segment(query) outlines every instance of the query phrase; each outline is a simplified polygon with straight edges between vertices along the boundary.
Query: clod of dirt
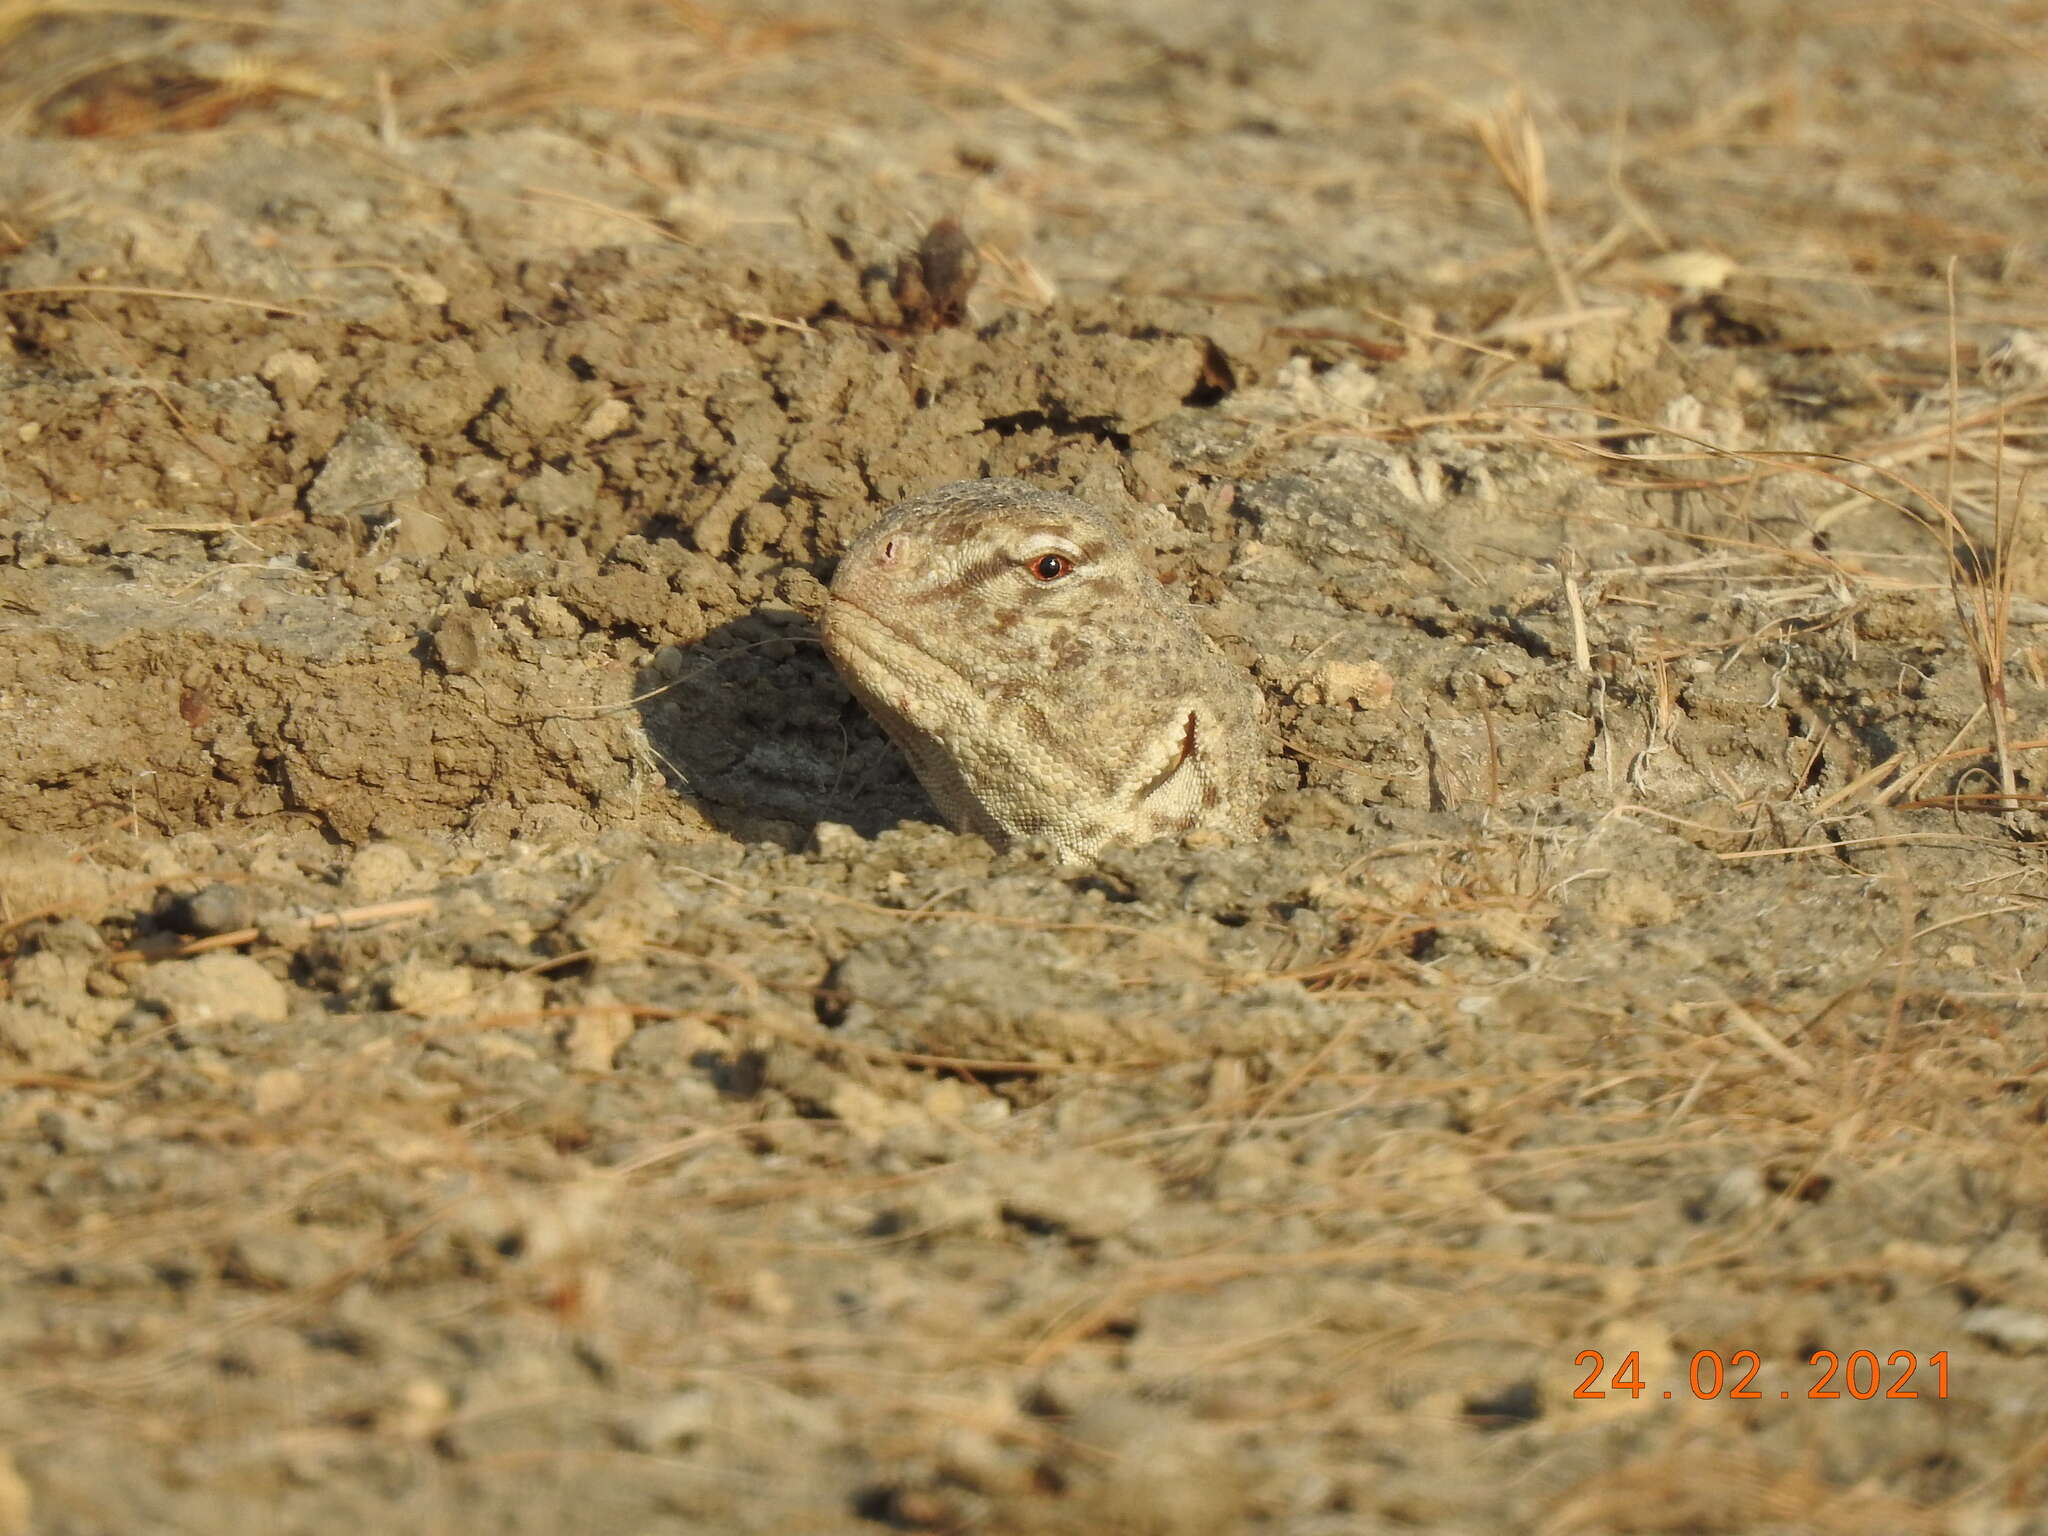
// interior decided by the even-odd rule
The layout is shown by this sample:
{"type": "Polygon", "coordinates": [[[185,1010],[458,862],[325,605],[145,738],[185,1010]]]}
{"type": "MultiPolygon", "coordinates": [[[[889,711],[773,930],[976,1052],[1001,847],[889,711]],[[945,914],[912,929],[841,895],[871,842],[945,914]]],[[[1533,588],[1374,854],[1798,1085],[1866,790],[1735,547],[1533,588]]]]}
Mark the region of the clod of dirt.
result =
{"type": "Polygon", "coordinates": [[[394,516],[400,503],[426,487],[428,471],[419,453],[387,424],[374,418],[361,418],[351,423],[328,453],[324,463],[305,495],[308,510],[316,517],[338,519],[394,516]]]}
{"type": "Polygon", "coordinates": [[[134,1001],[161,1013],[182,1031],[239,1017],[263,1024],[282,1023],[289,1015],[292,1003],[287,988],[258,961],[238,953],[217,952],[183,960],[164,961],[147,967],[134,983],[134,1001]]]}
{"type": "Polygon", "coordinates": [[[1022,1159],[987,1169],[991,1184],[998,1191],[1004,1214],[1030,1228],[1057,1230],[1079,1241],[1102,1240],[1130,1232],[1158,1206],[1162,1197],[1155,1174],[1139,1163],[1072,1150],[1037,1159],[1022,1159]]]}
{"type": "Polygon", "coordinates": [[[961,324],[966,316],[968,298],[979,276],[980,258],[957,220],[944,218],[931,225],[915,251],[899,258],[891,293],[903,317],[903,324],[912,329],[938,329],[961,324]]]}

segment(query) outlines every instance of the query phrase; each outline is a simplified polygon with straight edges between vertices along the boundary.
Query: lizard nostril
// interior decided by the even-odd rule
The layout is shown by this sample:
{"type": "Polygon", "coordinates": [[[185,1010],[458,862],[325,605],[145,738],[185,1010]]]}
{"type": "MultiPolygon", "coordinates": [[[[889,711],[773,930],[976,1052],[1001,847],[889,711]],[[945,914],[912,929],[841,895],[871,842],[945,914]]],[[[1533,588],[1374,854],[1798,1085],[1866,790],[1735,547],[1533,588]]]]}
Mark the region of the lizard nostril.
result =
{"type": "Polygon", "coordinates": [[[881,560],[883,564],[893,564],[898,556],[898,541],[892,538],[886,542],[882,551],[881,560]]]}

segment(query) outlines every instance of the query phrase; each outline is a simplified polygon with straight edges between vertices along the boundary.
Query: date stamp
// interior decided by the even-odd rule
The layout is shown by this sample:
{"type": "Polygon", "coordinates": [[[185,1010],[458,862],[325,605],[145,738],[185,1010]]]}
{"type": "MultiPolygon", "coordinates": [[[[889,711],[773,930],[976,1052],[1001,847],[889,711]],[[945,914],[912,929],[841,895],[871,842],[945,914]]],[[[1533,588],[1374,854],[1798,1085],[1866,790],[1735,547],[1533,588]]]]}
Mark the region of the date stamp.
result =
{"type": "MultiPolygon", "coordinates": [[[[1588,1372],[1572,1395],[1576,1399],[1603,1399],[1617,1394],[1639,1401],[1647,1392],[1668,1401],[1686,1393],[1698,1400],[1761,1400],[1770,1395],[1768,1383],[1758,1384],[1765,1367],[1757,1351],[1738,1350],[1724,1358],[1718,1351],[1702,1350],[1692,1355],[1683,1385],[1661,1390],[1643,1378],[1640,1350],[1626,1353],[1610,1376],[1604,1352],[1588,1349],[1576,1355],[1574,1363],[1588,1372]]],[[[1930,1353],[1924,1361],[1927,1375],[1921,1377],[1923,1362],[1913,1351],[1894,1350],[1881,1361],[1874,1350],[1855,1350],[1846,1356],[1824,1348],[1810,1355],[1802,1396],[1812,1400],[1948,1398],[1949,1392],[1949,1358],[1947,1350],[1930,1353]]],[[[1775,1391],[1777,1399],[1792,1399],[1796,1388],[1788,1387],[1775,1391]]]]}

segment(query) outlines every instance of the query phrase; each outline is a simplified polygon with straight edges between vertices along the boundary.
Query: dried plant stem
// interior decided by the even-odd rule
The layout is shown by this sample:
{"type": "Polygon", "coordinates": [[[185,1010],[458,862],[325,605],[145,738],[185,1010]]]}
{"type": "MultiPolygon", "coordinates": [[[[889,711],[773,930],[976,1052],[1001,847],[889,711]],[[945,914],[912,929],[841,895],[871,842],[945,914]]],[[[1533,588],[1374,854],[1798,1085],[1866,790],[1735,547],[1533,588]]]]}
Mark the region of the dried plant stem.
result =
{"type": "MultiPolygon", "coordinates": [[[[1988,550],[1972,538],[1949,540],[1949,574],[1951,595],[1966,643],[1971,650],[1990,721],[1999,795],[1998,812],[2007,816],[2019,808],[2010,741],[2005,673],[2012,606],[2014,536],[2018,517],[2007,515],[2003,492],[2005,431],[2002,410],[1994,437],[1994,463],[1992,485],[1993,527],[1988,550]],[[1973,583],[1981,589],[1973,599],[1964,589],[1973,583]]],[[[1942,511],[1950,528],[1960,528],[1953,495],[1959,454],[1960,376],[1956,307],[1956,257],[1946,264],[1948,368],[1948,419],[1942,511]]],[[[2014,504],[2025,499],[2024,477],[2014,504]]]]}
{"type": "Polygon", "coordinates": [[[281,314],[299,318],[313,318],[315,312],[280,301],[253,299],[194,291],[145,286],[87,283],[27,286],[0,290],[0,298],[25,297],[44,295],[99,295],[159,298],[202,302],[254,310],[268,314],[281,314]]]}
{"type": "Polygon", "coordinates": [[[1592,670],[1585,606],[1578,575],[1582,560],[1575,548],[1567,547],[1560,562],[1564,595],[1572,627],[1574,670],[1582,676],[1591,676],[1592,670]]]}
{"type": "Polygon", "coordinates": [[[1549,218],[1549,192],[1546,154],[1526,102],[1518,91],[1497,112],[1473,119],[1474,134],[1521,211],[1566,310],[1575,314],[1583,307],[1569,267],[1560,257],[1549,218]]]}
{"type": "MultiPolygon", "coordinates": [[[[419,897],[386,902],[315,915],[306,920],[307,928],[314,930],[351,928],[366,924],[391,922],[431,913],[439,905],[434,897],[419,897]]],[[[187,958],[225,948],[236,948],[260,939],[263,931],[260,927],[246,927],[193,939],[168,949],[130,948],[119,951],[109,957],[112,962],[187,958]]]]}

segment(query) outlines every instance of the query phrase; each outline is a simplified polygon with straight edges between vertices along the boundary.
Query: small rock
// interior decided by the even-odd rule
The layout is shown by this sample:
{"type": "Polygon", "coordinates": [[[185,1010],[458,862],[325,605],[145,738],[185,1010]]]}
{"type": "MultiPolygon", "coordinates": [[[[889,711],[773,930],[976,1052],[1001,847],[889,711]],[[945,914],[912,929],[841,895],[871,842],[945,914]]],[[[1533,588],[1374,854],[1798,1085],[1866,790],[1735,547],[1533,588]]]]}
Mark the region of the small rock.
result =
{"type": "Polygon", "coordinates": [[[424,1018],[464,1012],[474,991],[475,977],[467,967],[440,964],[420,959],[407,959],[391,967],[384,978],[384,992],[390,1007],[424,1018]]]}
{"type": "Polygon", "coordinates": [[[785,1278],[774,1269],[762,1268],[754,1271],[747,1280],[745,1294],[748,1308],[760,1316],[781,1320],[794,1315],[797,1303],[785,1278]]]}
{"type": "Polygon", "coordinates": [[[404,1440],[417,1442],[429,1440],[447,1426],[454,1397],[445,1385],[430,1378],[416,1377],[406,1383],[388,1404],[375,1414],[378,1430],[404,1440]]]}
{"type": "Polygon", "coordinates": [[[1972,1308],[1963,1315],[1962,1326],[1965,1333],[1986,1340],[2002,1351],[2012,1354],[2034,1354],[2048,1352],[2048,1313],[2012,1305],[1984,1305],[1972,1308]]]}
{"type": "Polygon", "coordinates": [[[623,399],[611,398],[599,402],[588,412],[579,428],[579,434],[585,441],[596,442],[617,434],[633,422],[632,408],[623,399]]]}
{"type": "Polygon", "coordinates": [[[1099,1449],[1102,1481],[1088,1504],[1092,1528],[1148,1536],[1222,1536],[1248,1528],[1249,1468],[1222,1425],[1197,1423],[1161,1412],[1156,1405],[1127,1398],[1099,1398],[1082,1406],[1062,1431],[1074,1442],[1099,1449]]]}
{"type": "Polygon", "coordinates": [[[0,909],[15,920],[29,913],[62,907],[89,919],[96,918],[109,901],[114,882],[108,874],[73,853],[57,840],[16,833],[0,833],[0,909]]]}
{"type": "Polygon", "coordinates": [[[245,889],[231,884],[215,883],[167,903],[159,915],[162,922],[175,932],[196,936],[209,936],[254,926],[253,906],[245,889]]]}
{"type": "Polygon", "coordinates": [[[298,349],[285,349],[274,353],[258,367],[258,377],[272,386],[281,401],[287,404],[296,404],[319,384],[324,375],[323,367],[313,354],[298,349]]]}
{"type": "Polygon", "coordinates": [[[514,500],[533,514],[543,525],[566,525],[578,522],[594,504],[601,479],[595,470],[562,471],[545,465],[515,491],[514,500]]]}
{"type": "Polygon", "coordinates": [[[1072,1150],[1036,1160],[1019,1160],[995,1180],[1005,1214],[1028,1225],[1061,1229],[1077,1240],[1101,1239],[1121,1233],[1157,1207],[1161,1197],[1156,1176],[1144,1166],[1086,1152],[1072,1150]]]}
{"type": "Polygon", "coordinates": [[[0,1536],[32,1536],[34,1511],[32,1492],[8,1453],[0,1450],[0,1536]]]}
{"type": "Polygon", "coordinates": [[[264,1023],[282,1023],[290,1013],[289,990],[256,960],[242,954],[219,952],[184,960],[162,962],[145,970],[133,985],[136,1001],[168,1015],[174,1024],[186,1026],[239,1017],[251,1018],[264,1023]]]}
{"type": "Polygon", "coordinates": [[[1333,658],[1319,661],[1307,671],[1295,692],[1304,703],[1365,709],[1382,708],[1392,700],[1395,687],[1394,678],[1387,668],[1376,660],[1333,658]]]}
{"type": "MultiPolygon", "coordinates": [[[[66,917],[51,922],[40,931],[35,940],[37,955],[62,956],[67,970],[74,975],[80,969],[94,964],[108,951],[105,939],[94,925],[74,917],[66,917]]],[[[17,979],[21,972],[17,962],[17,979]]]]}
{"type": "MultiPolygon", "coordinates": [[[[569,425],[583,394],[573,374],[565,368],[525,354],[521,341],[509,339],[505,344],[487,349],[479,358],[479,367],[503,379],[503,395],[497,410],[519,435],[540,438],[569,425]]],[[[597,478],[595,471],[584,472],[593,484],[597,478]]]]}
{"type": "Polygon", "coordinates": [[[1724,1173],[1705,1194],[1691,1204],[1687,1213],[1699,1221],[1720,1221],[1754,1209],[1767,1199],[1769,1191],[1762,1171],[1754,1165],[1742,1164],[1724,1173]]]}
{"type": "Polygon", "coordinates": [[[15,1054],[30,1070],[55,1073],[79,1073],[91,1065],[92,1054],[81,1031],[63,1017],[42,1007],[20,1003],[0,1003],[0,1046],[15,1054]]]}
{"type": "Polygon", "coordinates": [[[1653,300],[1642,300],[1624,315],[1591,319],[1574,327],[1564,343],[1563,356],[1565,379],[1572,388],[1582,391],[1608,390],[1630,382],[1654,362],[1670,326],[1669,310],[1653,300]]]}
{"type": "Polygon", "coordinates": [[[662,885],[651,858],[643,856],[622,861],[607,872],[564,921],[563,930],[578,948],[616,956],[645,942],[652,931],[666,923],[676,912],[676,902],[662,885]]]}
{"type": "Polygon", "coordinates": [[[617,1191],[599,1179],[545,1189],[482,1197],[448,1212],[449,1230],[501,1258],[537,1265],[587,1251],[607,1222],[617,1191]]]}
{"type": "Polygon", "coordinates": [[[288,912],[275,912],[265,916],[256,924],[262,943],[288,953],[296,953],[310,943],[316,930],[308,918],[288,912]]]}
{"type": "Polygon", "coordinates": [[[833,1117],[845,1125],[857,1141],[869,1146],[877,1144],[891,1131],[902,1127],[927,1125],[930,1118],[920,1105],[889,1098],[862,1084],[847,1082],[839,1085],[832,1093],[828,1107],[833,1117]]]}
{"type": "Polygon", "coordinates": [[[731,1041],[712,1026],[700,1020],[691,1019],[659,1022],[640,1026],[621,1048],[617,1061],[622,1067],[661,1076],[671,1076],[696,1069],[699,1058],[719,1058],[731,1050],[731,1041]]]}
{"type": "Polygon", "coordinates": [[[852,826],[828,821],[821,821],[814,825],[812,833],[812,850],[821,857],[839,859],[854,859],[866,848],[866,841],[852,826]]]}
{"type": "Polygon", "coordinates": [[[395,506],[388,525],[392,551],[403,556],[431,559],[446,550],[452,536],[448,519],[430,508],[443,505],[429,497],[415,497],[395,506]]]}
{"type": "Polygon", "coordinates": [[[625,1444],[641,1452],[655,1453],[678,1448],[703,1436],[718,1423],[717,1400],[713,1392],[705,1388],[695,1388],[669,1396],[613,1421],[616,1431],[625,1444]]]}
{"type": "Polygon", "coordinates": [[[10,977],[12,994],[22,1002],[39,1004],[61,1013],[69,1012],[92,970],[97,953],[59,942],[49,947],[41,948],[16,960],[10,977]]]}
{"type": "Polygon", "coordinates": [[[1682,913],[1682,904],[1666,886],[1644,876],[1621,869],[1600,880],[1584,882],[1594,888],[1589,901],[1594,919],[1608,935],[1618,935],[1637,928],[1658,926],[1675,921],[1682,913]]]}
{"type": "Polygon", "coordinates": [[[1002,1205],[983,1170],[973,1165],[954,1166],[904,1186],[901,1199],[893,1203],[889,1211],[898,1229],[929,1237],[950,1234],[965,1234],[986,1239],[1001,1232],[1002,1205]]]}
{"type": "Polygon", "coordinates": [[[525,1040],[497,1032],[487,1032],[472,1036],[465,1048],[480,1061],[538,1061],[541,1053],[525,1040]]]}
{"type": "Polygon", "coordinates": [[[38,1129],[51,1149],[59,1154],[78,1155],[96,1155],[110,1151],[115,1141],[108,1129],[73,1111],[53,1108],[42,1111],[38,1118],[38,1129]]]}
{"type": "Polygon", "coordinates": [[[827,594],[825,588],[812,573],[799,567],[789,567],[778,574],[775,586],[777,596],[795,612],[814,622],[822,615],[827,594]]]}
{"type": "Polygon", "coordinates": [[[487,614],[467,608],[448,613],[434,630],[434,642],[437,658],[445,671],[452,675],[468,675],[478,670],[496,638],[496,628],[487,614]]]}
{"type": "Polygon", "coordinates": [[[395,282],[408,299],[424,307],[437,308],[447,303],[450,296],[448,288],[432,275],[400,269],[393,273],[395,282]]]}
{"type": "Polygon", "coordinates": [[[341,436],[307,492],[307,508],[318,517],[379,516],[392,512],[394,503],[423,491],[428,478],[422,455],[389,426],[374,418],[359,418],[341,436]]]}
{"type": "Polygon", "coordinates": [[[291,1109],[303,1101],[308,1090],[302,1074],[293,1069],[268,1069],[259,1074],[251,1086],[250,1095],[251,1108],[257,1115],[272,1115],[291,1109]]]}
{"type": "Polygon", "coordinates": [[[327,1281],[346,1264],[346,1257],[326,1236],[306,1227],[243,1233],[230,1246],[225,1269],[230,1278],[258,1287],[290,1291],[309,1289],[327,1281]]]}
{"type": "Polygon", "coordinates": [[[418,865],[409,852],[399,845],[387,842],[373,842],[359,849],[351,860],[343,883],[350,896],[361,902],[372,902],[384,899],[406,888],[418,875],[418,865]]]}
{"type": "Polygon", "coordinates": [[[1722,289],[1739,265],[1733,258],[1712,251],[1687,249],[1667,253],[1641,262],[1640,269],[1643,275],[1653,280],[1696,293],[1714,292],[1722,289]]]}
{"type": "Polygon", "coordinates": [[[619,1005],[608,988],[590,987],[584,999],[585,1008],[576,1014],[562,1041],[570,1066],[575,1070],[594,1073],[610,1073],[620,1050],[635,1032],[636,1022],[629,1010],[619,1005]]]}
{"type": "Polygon", "coordinates": [[[544,593],[522,597],[508,606],[508,611],[526,625],[539,639],[566,639],[581,636],[584,627],[582,621],[557,598],[544,593]]]}

